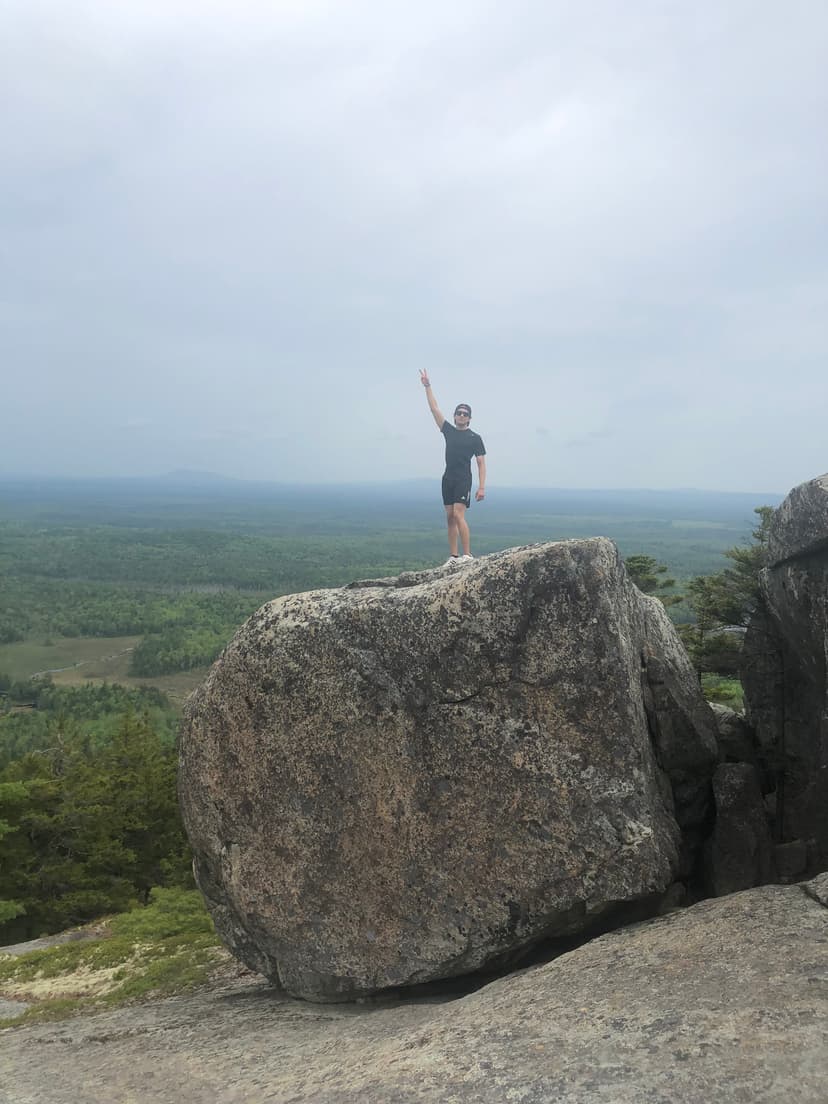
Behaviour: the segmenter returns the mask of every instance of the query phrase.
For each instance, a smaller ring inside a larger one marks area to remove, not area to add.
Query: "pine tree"
[[[699,672],[737,673],[741,655],[742,639],[740,635],[729,630],[746,627],[760,597],[760,572],[767,562],[769,533],[774,511],[769,505],[754,509],[760,521],[753,530],[750,543],[730,548],[724,554],[734,565],[712,575],[694,578],[688,585],[688,597],[695,614],[695,624],[678,627],[693,662]]]
[[[0,823],[0,943],[25,939],[88,921],[100,915],[124,909],[136,901],[146,902],[154,885],[191,885],[190,857],[177,806],[175,751],[162,743],[146,716],[124,714],[114,734],[101,749],[79,725],[53,724],[49,747],[12,762],[0,774],[0,799],[4,815]]]
[[[675,579],[666,576],[668,569],[666,565],[658,562],[654,557],[642,554],[637,554],[624,559],[625,566],[634,584],[645,594],[656,596],[667,607],[683,601],[683,596],[666,592],[672,591],[675,585]]]

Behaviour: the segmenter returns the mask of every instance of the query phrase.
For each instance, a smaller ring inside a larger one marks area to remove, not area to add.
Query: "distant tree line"
[[[161,634],[148,636],[134,649],[130,662],[130,674],[137,677],[151,677],[183,671],[207,665],[214,661],[239,623],[235,621],[219,630],[206,628],[188,629],[181,627],[168,630]]]
[[[41,752],[54,744],[56,729],[63,736],[67,730],[73,732],[82,725],[86,741],[92,749],[100,748],[110,740],[123,715],[131,712],[144,717],[152,726],[161,745],[168,748],[174,745],[178,721],[176,710],[164,694],[155,687],[132,688],[113,683],[97,684],[89,683],[76,687],[55,686],[49,678],[16,681],[0,672],[0,769],[29,752]]]
[[[33,637],[110,637],[159,633],[176,626],[197,628],[240,623],[267,596],[234,590],[214,589],[208,592],[180,589],[169,592],[86,582],[58,584],[48,579],[34,581],[12,576],[0,580],[0,643],[12,643]]]

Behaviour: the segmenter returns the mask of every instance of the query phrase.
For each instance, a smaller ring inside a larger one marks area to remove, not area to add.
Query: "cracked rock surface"
[[[545,937],[573,935],[635,901],[652,899],[692,868],[709,806],[716,747],[713,717],[662,606],[633,587],[611,542],[597,538],[532,546],[478,559],[471,564],[280,598],[262,607],[239,631],[189,705],[182,728],[180,794],[198,881],[222,937],[238,958],[294,995],[327,1002],[464,973],[500,963]]]
[[[318,1007],[258,984],[209,991],[51,1025],[16,1028],[0,1033],[1,1104],[121,1104],[397,1104],[685,1104],[825,1104],[828,1067],[828,875],[803,886],[767,886],[708,901],[662,918],[609,933],[547,964],[499,980],[470,995],[444,1003],[378,1000],[358,1005]]]

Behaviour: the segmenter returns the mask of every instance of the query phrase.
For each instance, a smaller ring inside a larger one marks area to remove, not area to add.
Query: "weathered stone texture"
[[[785,843],[776,845],[774,849],[774,861],[779,881],[783,883],[793,882],[801,878],[808,865],[808,848],[803,840],[795,840]]]
[[[809,554],[828,544],[828,472],[794,488],[776,510],[769,537],[769,556],[771,564],[778,564],[804,554]]]
[[[794,489],[775,513],[769,536],[770,563],[761,575],[762,601],[747,630],[742,676],[749,720],[755,727],[758,743],[776,780],[777,833],[779,842],[804,840],[808,847],[810,872],[828,867],[828,664],[828,474]]]
[[[773,846],[758,776],[754,767],[747,763],[725,763],[718,767],[713,779],[716,818],[708,852],[709,888],[714,895],[720,896],[772,882],[776,875]]]
[[[736,1104],[825,1104],[828,1068],[828,875],[804,886],[768,886],[701,903],[664,918],[612,932],[550,962],[497,981],[458,1000],[371,1001],[360,1006],[312,1006],[260,986],[193,994],[54,1024],[36,1024],[3,1033],[0,1100],[13,1104],[108,1104],[137,1101],[147,1104],[453,1104]]]
[[[749,763],[758,770],[760,769],[760,759],[757,752],[755,732],[742,713],[718,703],[709,703],[716,721],[720,760],[727,763]]]
[[[717,753],[712,715],[701,698],[694,674],[661,605],[632,586],[611,542],[598,539],[536,546],[485,557],[462,569],[428,572],[282,598],[263,607],[242,627],[189,705],[181,739],[181,800],[199,882],[224,940],[241,959],[296,994],[323,1001],[475,970],[548,936],[578,932],[624,903],[660,894],[680,871],[692,867],[709,809],[710,777]],[[679,863],[680,826],[693,841]]]

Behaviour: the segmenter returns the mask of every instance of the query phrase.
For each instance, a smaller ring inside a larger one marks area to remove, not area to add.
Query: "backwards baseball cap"
[[[471,417],[471,408],[468,404],[462,403],[456,406],[454,413],[456,415],[462,413],[464,413]]]

